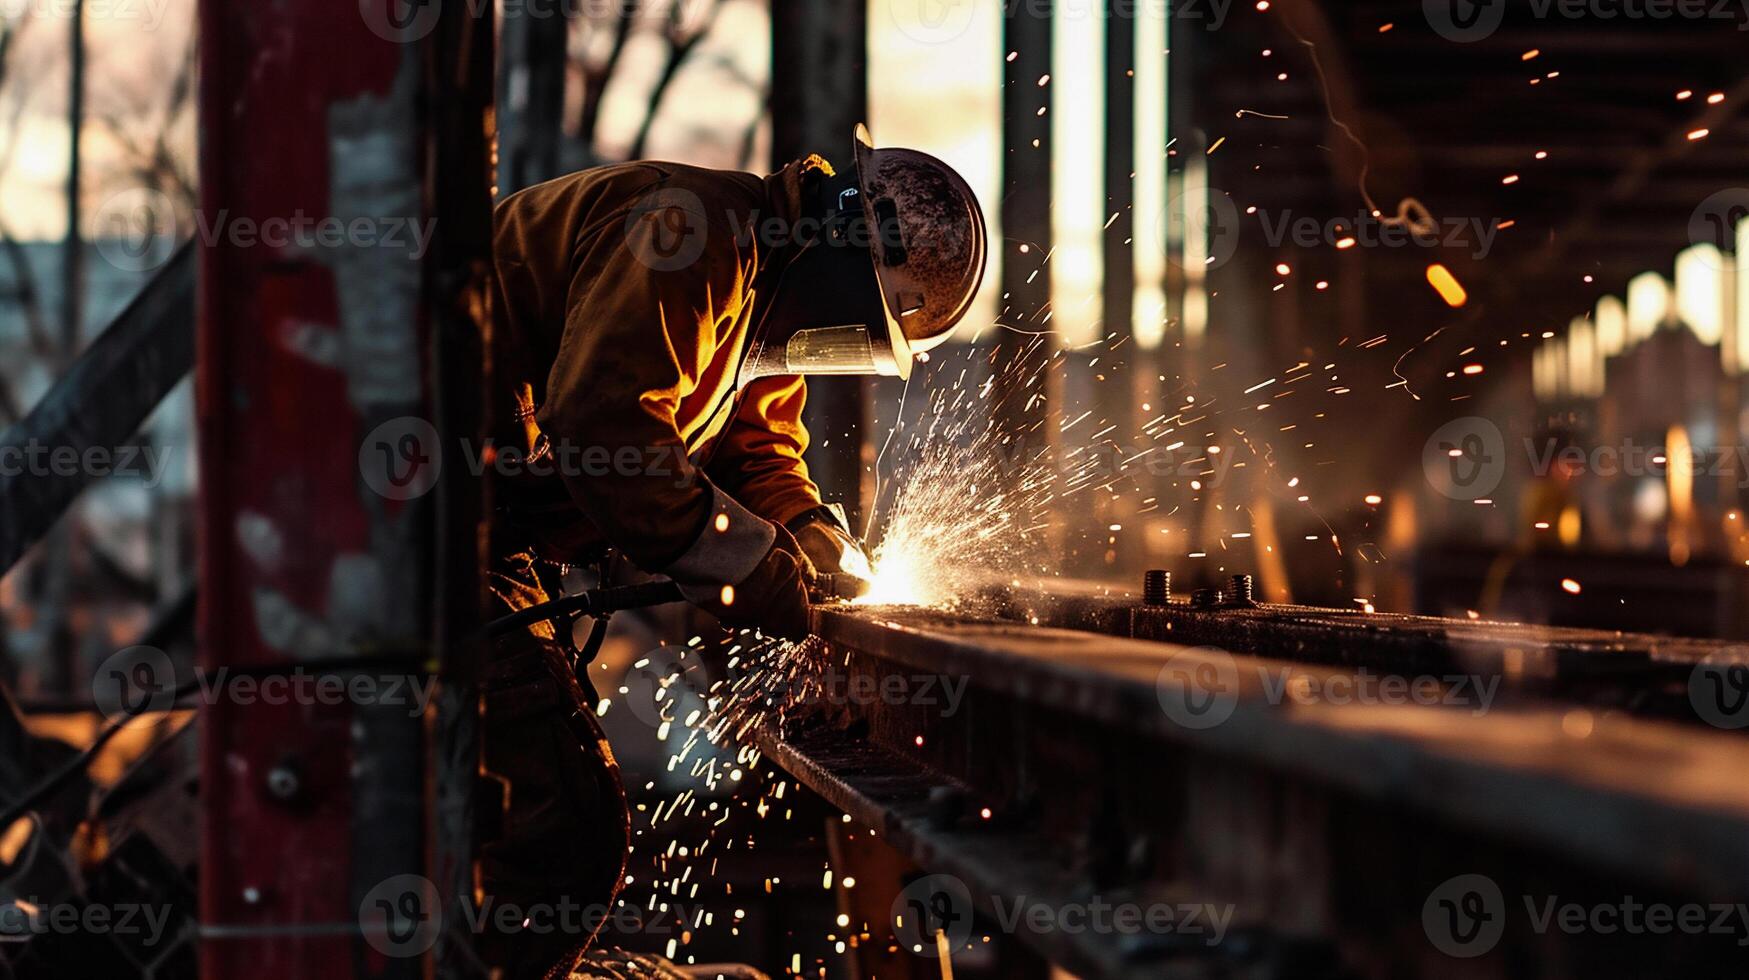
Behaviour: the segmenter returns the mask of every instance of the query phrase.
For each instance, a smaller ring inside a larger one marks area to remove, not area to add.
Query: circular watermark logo
[[[889,13],[897,29],[910,40],[927,45],[938,45],[952,42],[962,37],[970,28],[975,18],[980,0],[892,0],[888,5]]]
[[[1506,471],[1506,454],[1504,437],[1499,427],[1485,418],[1468,416],[1449,422],[1437,429],[1424,444],[1422,463],[1426,480],[1438,492],[1454,500],[1472,501],[1488,497],[1501,483]]]
[[[1738,226],[1749,219],[1749,188],[1733,187],[1715,192],[1702,201],[1691,215],[1688,225],[1688,236],[1691,243],[1696,245],[1711,244],[1728,256],[1735,251]]]
[[[420,956],[432,948],[442,928],[440,900],[436,886],[425,877],[415,874],[402,874],[385,879],[367,892],[361,901],[358,912],[359,925],[366,942],[374,949],[386,956],[400,958]]]
[[[1491,878],[1481,874],[1462,874],[1444,881],[1430,893],[1423,906],[1422,919],[1424,931],[1431,943],[1442,952],[1455,958],[1471,958],[1485,954],[1499,942],[1505,928],[1505,903],[1501,890]]]
[[[1172,654],[1156,676],[1156,692],[1162,710],[1176,725],[1193,730],[1211,729],[1227,721],[1235,710],[1239,696],[1239,675],[1236,660],[1226,651],[1212,647],[1199,647]]]
[[[1689,700],[1697,715],[1710,724],[1721,729],[1740,729],[1749,726],[1749,647],[1730,647],[1710,653],[1692,668],[1688,683]]]
[[[698,260],[706,247],[708,224],[703,203],[697,194],[682,188],[663,188],[641,198],[628,212],[625,227],[626,244],[640,262],[654,271],[669,272],[688,267]]]
[[[1436,33],[1448,40],[1460,43],[1473,43],[1491,36],[1500,27],[1504,17],[1506,4],[1505,0],[1423,0],[1423,13],[1428,23]]]
[[[144,713],[167,710],[174,705],[176,682],[173,664],[165,652],[155,647],[141,645],[124,648],[105,659],[94,672],[91,682],[93,698],[100,711],[111,720],[119,720]]]
[[[893,901],[890,909],[894,935],[904,947],[915,953],[929,957],[937,955],[937,933],[944,935],[949,949],[960,949],[970,942],[973,925],[973,907],[969,890],[963,881],[953,875],[931,874],[917,878],[900,891]]]
[[[442,455],[438,434],[430,422],[415,416],[401,416],[382,423],[372,430],[361,443],[358,455],[360,473],[369,489],[388,499],[402,501],[421,497],[435,486],[442,469]]]
[[[1168,254],[1177,254],[1176,241],[1202,242],[1204,246],[1204,269],[1218,268],[1230,260],[1237,250],[1241,231],[1241,218],[1237,207],[1230,196],[1216,188],[1208,188],[1205,195],[1180,193],[1172,198],[1161,216],[1158,229],[1159,239]]]
[[[152,188],[136,187],[119,192],[106,198],[89,221],[87,232],[99,255],[112,266],[124,272],[149,272],[165,264],[175,252],[176,243],[177,209],[168,194]]]
[[[402,43],[416,42],[425,38],[436,28],[441,12],[441,0],[359,0],[359,12],[366,25],[373,33],[387,41]]]

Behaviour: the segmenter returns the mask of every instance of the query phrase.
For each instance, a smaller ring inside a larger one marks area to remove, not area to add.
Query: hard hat
[[[958,173],[937,158],[914,150],[898,148],[876,149],[866,125],[858,125],[855,136],[855,161],[865,219],[874,230],[872,248],[876,274],[889,323],[899,327],[892,332],[895,360],[908,366],[912,355],[940,346],[969,308],[981,284],[986,262],[986,230],[982,211],[972,189]]]
[[[952,168],[932,156],[904,148],[874,148],[866,126],[858,125],[854,146],[854,172],[843,177],[815,178],[812,208],[820,213],[821,233],[797,253],[785,268],[741,375],[742,380],[769,374],[883,374],[907,378],[915,355],[943,344],[968,309],[983,279],[986,253],[986,231],[982,211],[970,187]]]

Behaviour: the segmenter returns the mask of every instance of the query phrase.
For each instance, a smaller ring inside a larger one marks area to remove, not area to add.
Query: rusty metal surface
[[[479,613],[483,507],[478,483],[459,465],[442,466],[443,445],[478,436],[489,361],[480,355],[489,317],[491,10],[370,0],[356,4],[199,4],[202,210],[219,221],[257,228],[314,223],[281,242],[222,229],[200,243],[196,379],[201,453],[200,662],[204,669],[337,672],[368,659],[400,659],[413,677],[442,665],[445,683],[434,712],[390,696],[259,700],[216,697],[203,707],[201,723],[201,976],[432,976],[455,957],[450,939],[430,954],[436,928],[410,930],[416,942],[384,950],[405,921],[436,922],[404,911],[432,900],[410,875],[453,895],[470,884],[470,810],[477,768],[471,722],[478,708],[449,681],[466,676],[465,642]]]
[[[1577,896],[1638,895],[1735,902],[1749,873],[1749,741],[1733,735],[1531,698],[1509,697],[1483,711],[1412,704],[1326,704],[1281,693],[1353,675],[1351,670],[1005,620],[912,608],[837,606],[818,608],[815,624],[833,668],[915,694],[919,678],[964,685],[963,700],[949,706],[907,696],[803,708],[760,736],[765,754],[930,870],[964,879],[981,908],[1020,896],[1058,906],[1094,895],[1217,895],[1239,912],[1243,940],[1214,949],[1124,945],[1111,937],[1018,933],[1042,953],[1086,976],[1164,975],[1166,966],[1222,971],[1241,962],[1257,976],[1306,976],[1339,955],[1361,976],[1417,975],[1451,968],[1422,933],[1421,904],[1442,881],[1484,872],[1509,891]],[[1635,945],[1622,938],[1511,936],[1476,971],[1508,976],[1515,957],[1557,964],[1548,976],[1659,969],[1668,963],[1695,964],[1699,976],[1738,953],[1719,937],[1665,937]],[[1165,706],[1186,698],[1198,673],[1227,671],[1229,715],[1209,728],[1182,725]],[[1081,602],[1058,620],[1111,625],[1124,605]],[[1296,616],[1315,622],[1326,610],[1261,610]]]
[[[1512,689],[1593,706],[1619,708],[1654,717],[1697,722],[1687,687],[1695,666],[1711,658],[1740,659],[1745,648],[1732,642],[1612,631],[1262,603],[1249,608],[1199,609],[1180,599],[1161,606],[1146,606],[1131,595],[1083,582],[1063,588],[1003,587],[990,589],[985,599],[998,617],[1195,646],[1206,645],[1300,662],[1359,667],[1401,675],[1448,672],[1499,677]]]
[[[1749,770],[1749,740],[1631,718],[1590,714],[1583,729],[1569,723],[1569,708],[1510,704],[1482,714],[1414,705],[1278,703],[1251,670],[1238,670],[1231,716],[1221,725],[1198,731],[1177,726],[1160,708],[1161,691],[1179,683],[1180,667],[1223,666],[1214,652],[1167,644],[907,609],[841,607],[820,612],[819,630],[832,644],[875,655],[896,668],[969,677],[973,687],[1095,722],[1115,733],[1153,736],[1329,782],[1350,791],[1419,806],[1626,870],[1675,873],[1685,882],[1727,895],[1749,876],[1749,785],[1735,775]],[[1342,673],[1323,667],[1241,656],[1244,666],[1320,683]],[[1606,811],[1612,819],[1590,824],[1573,816]]]
[[[982,914],[996,916],[996,901],[1018,895],[1061,905],[1087,893],[1086,880],[1061,862],[1061,846],[1049,837],[1015,822],[983,827],[944,807],[942,801],[970,799],[976,790],[944,774],[866,742],[848,739],[829,729],[815,728],[779,736],[767,730],[756,739],[765,754],[859,823],[868,826],[930,873],[950,874],[967,883]],[[1159,977],[1167,958],[1185,958],[1182,946],[1139,935],[1116,942],[1089,932],[1073,934],[1033,931],[1025,936],[1029,944],[1075,975],[1094,977]],[[1111,896],[1138,899],[1146,892],[1155,901],[1186,900],[1187,891],[1139,884]],[[1192,950],[1195,959],[1219,960],[1220,951]]]

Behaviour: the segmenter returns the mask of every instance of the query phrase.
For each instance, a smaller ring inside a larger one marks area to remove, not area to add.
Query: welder
[[[965,181],[946,164],[919,151],[875,147],[860,126],[842,172],[814,155],[767,177],[660,162],[634,162],[575,173],[507,196],[495,212],[496,330],[492,348],[503,387],[491,590],[495,616],[548,601],[568,565],[599,570],[611,560],[674,579],[688,600],[729,626],[794,640],[808,634],[808,581],[817,574],[866,574],[867,558],[839,513],[825,505],[805,466],[804,374],[909,375],[914,357],[943,342],[971,304],[985,266],[985,227],[978,203]],[[630,823],[616,764],[562,638],[547,623],[496,642],[484,678],[483,770],[502,798],[481,808],[480,890],[496,904],[609,906],[622,879]],[[564,974],[590,936],[525,932],[481,939],[487,958],[514,976]]]

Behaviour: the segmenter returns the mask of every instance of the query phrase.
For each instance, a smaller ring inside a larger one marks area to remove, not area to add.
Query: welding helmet
[[[970,187],[952,168],[934,157],[909,149],[875,149],[866,126],[857,126],[851,173],[839,175],[815,169],[804,176],[802,210],[819,230],[792,255],[782,269],[742,371],[742,380],[777,374],[880,374],[908,378],[913,357],[944,342],[968,309],[983,279],[986,251],[986,232],[982,211]]]

